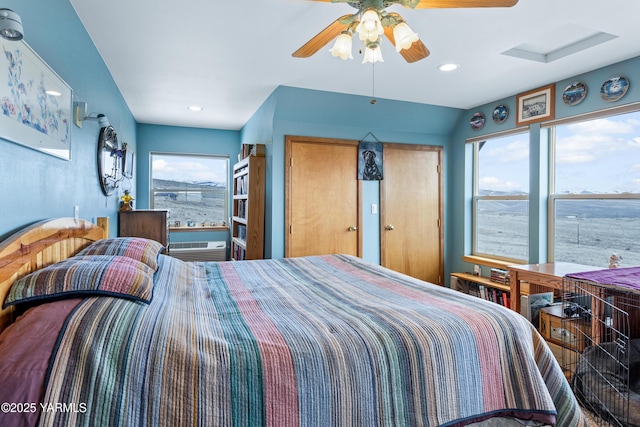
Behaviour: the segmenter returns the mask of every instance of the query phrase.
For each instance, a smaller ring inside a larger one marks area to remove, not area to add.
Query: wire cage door
[[[632,290],[564,276],[562,298],[563,302],[562,337],[563,342],[562,363],[575,394],[581,404],[600,418],[603,425],[626,426],[640,426],[640,338],[640,294]]]

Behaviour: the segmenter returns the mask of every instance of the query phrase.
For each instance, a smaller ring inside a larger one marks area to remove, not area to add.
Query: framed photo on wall
[[[71,160],[72,89],[23,41],[17,42],[1,41],[4,55],[0,55],[0,72],[5,78],[0,85],[0,137],[66,160]]]
[[[553,84],[536,89],[517,95],[516,111],[517,115],[516,120],[516,125],[521,126],[529,124],[553,119],[555,116],[555,85]]]
[[[375,142],[359,141],[358,158],[358,180],[383,180],[383,145],[379,142]]]

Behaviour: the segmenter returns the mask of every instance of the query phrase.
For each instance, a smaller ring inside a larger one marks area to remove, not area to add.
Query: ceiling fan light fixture
[[[362,63],[366,63],[385,62],[382,56],[382,52],[380,46],[380,41],[379,39],[376,41],[367,43],[364,53],[364,57]]]
[[[353,59],[352,52],[352,34],[348,31],[344,31],[337,37],[334,45],[330,51],[333,57],[338,57],[342,59],[342,60]]]
[[[398,53],[403,49],[409,49],[413,43],[419,40],[418,35],[410,28],[406,22],[399,22],[393,29],[394,38],[396,43],[396,49]]]
[[[356,32],[358,32],[360,40],[375,42],[385,32],[381,22],[379,14],[375,9],[369,8],[363,13],[360,21],[356,28]]]

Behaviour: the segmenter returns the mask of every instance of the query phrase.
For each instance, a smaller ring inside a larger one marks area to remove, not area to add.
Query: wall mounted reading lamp
[[[22,24],[20,16],[16,13],[9,9],[4,8],[0,8],[0,37],[12,41],[17,41],[22,40],[24,35],[23,30]]]
[[[111,126],[106,115],[102,114],[98,114],[94,116],[92,114],[87,114],[87,102],[74,102],[74,124],[81,128],[83,121],[97,121],[100,128]]]
[[[97,121],[100,128],[97,144],[97,167],[98,177],[101,189],[104,196],[110,196],[125,177],[122,170],[124,152],[122,146],[119,141],[115,129],[110,124],[106,115],[102,114],[87,114],[87,102],[74,102],[73,108],[74,112],[74,122],[75,126],[82,127],[82,121]]]

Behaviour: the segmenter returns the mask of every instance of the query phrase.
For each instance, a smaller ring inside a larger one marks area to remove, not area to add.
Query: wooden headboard
[[[85,220],[70,218],[61,218],[42,221],[31,225],[0,242],[0,332],[15,320],[15,314],[13,306],[1,311],[1,306],[12,284],[18,279],[32,272],[65,259],[75,254],[92,242],[108,236],[108,218],[99,218],[98,223],[105,227],[105,229]]]

